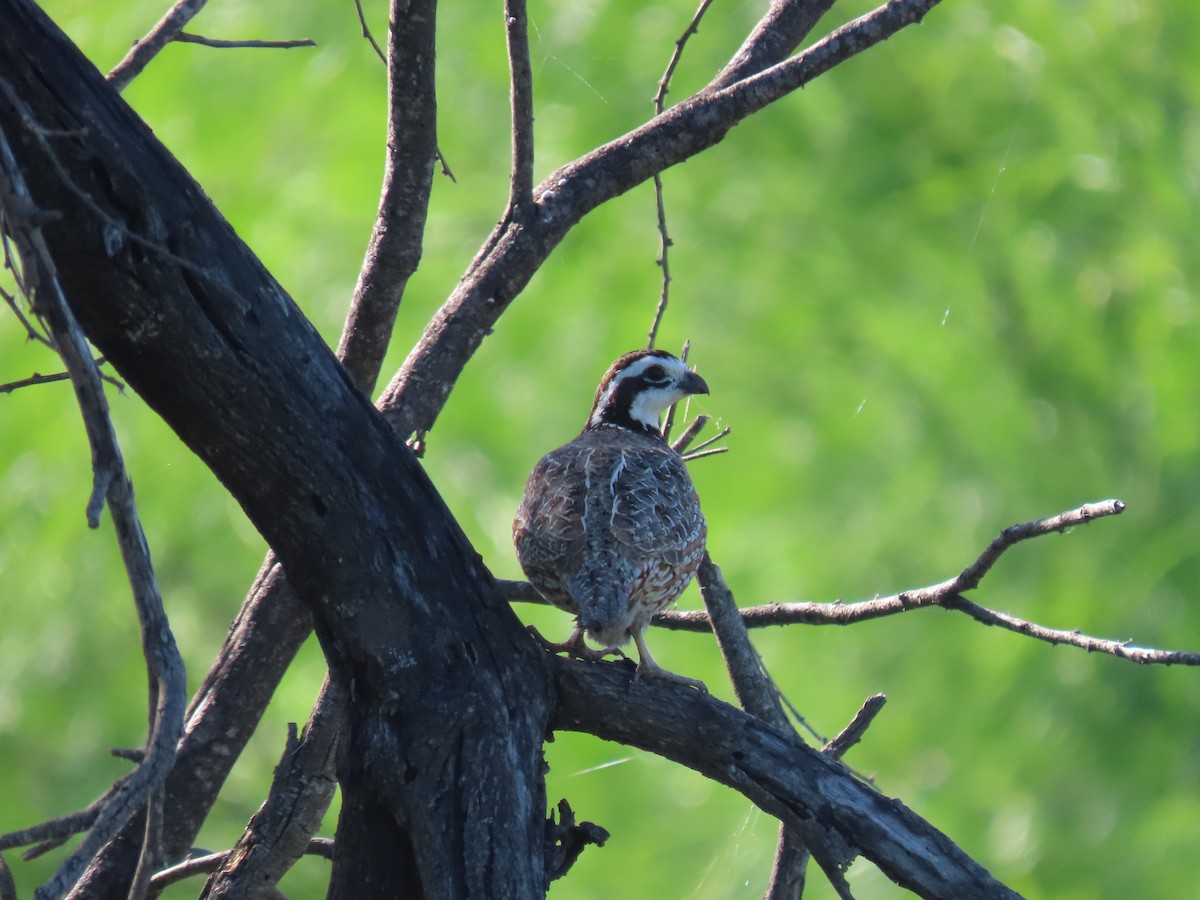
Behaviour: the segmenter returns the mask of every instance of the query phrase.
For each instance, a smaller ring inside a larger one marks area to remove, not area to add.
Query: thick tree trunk
[[[216,211],[197,185],[62,34],[26,0],[5,0],[0,7],[0,126],[29,185],[40,220],[72,308],[90,338],[121,375],[212,469],[278,554],[298,595],[310,608],[333,674],[351,698],[346,746],[354,764],[341,767],[348,796],[373,799],[372,813],[395,822],[390,834],[409,842],[376,874],[372,856],[355,856],[355,865],[335,865],[335,891],[349,897],[360,882],[395,883],[413,863],[426,896],[535,896],[543,890],[542,840],[545,813],[540,750],[552,701],[548,670],[415,459],[353,385],[306,319]]]

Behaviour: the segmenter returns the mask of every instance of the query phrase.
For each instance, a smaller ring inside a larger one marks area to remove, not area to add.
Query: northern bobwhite
[[[706,525],[693,484],[681,456],[667,445],[660,429],[660,414],[688,394],[708,394],[708,384],[676,357],[659,349],[630,352],[615,361],[601,380],[587,424],[576,439],[544,456],[531,473],[512,530],[520,565],[535,588],[550,603],[576,615],[576,628],[565,643],[550,646],[592,660],[615,650],[632,638],[639,652],[638,675],[662,677],[704,689],[702,682],[666,671],[656,663],[645,644],[644,633],[652,617],[675,601],[693,578],[705,551]],[[583,634],[604,648],[603,652],[590,651],[583,643]]]

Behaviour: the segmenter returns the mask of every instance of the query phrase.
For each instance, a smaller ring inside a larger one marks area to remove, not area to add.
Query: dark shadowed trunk
[[[409,879],[414,863],[426,896],[533,896],[543,889],[544,796],[541,757],[551,694],[547,668],[414,457],[363,397],[303,315],[224,221],[197,185],[78,52],[31,4],[12,2],[0,30],[0,122],[25,177],[72,309],[91,340],[126,380],[213,470],[276,551],[296,592],[310,609],[333,674],[350,699],[346,740],[356,763],[342,768],[343,787],[351,801],[407,837],[411,861],[362,852],[335,866],[336,890],[349,897],[355,884]]]

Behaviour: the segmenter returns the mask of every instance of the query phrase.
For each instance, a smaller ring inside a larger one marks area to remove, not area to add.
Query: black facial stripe
[[[619,380],[608,402],[601,411],[601,418],[604,422],[621,425],[626,427],[641,426],[633,420],[630,414],[636,397],[648,387],[644,377],[629,377]]]

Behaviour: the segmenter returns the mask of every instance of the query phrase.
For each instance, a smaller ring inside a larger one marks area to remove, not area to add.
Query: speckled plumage
[[[638,351],[615,362],[600,384],[588,424],[576,439],[542,457],[530,476],[512,530],[520,563],[535,588],[551,603],[578,616],[578,629],[604,648],[617,648],[632,638],[639,644],[640,669],[691,682],[661,671],[645,649],[642,635],[653,615],[672,604],[691,581],[703,556],[707,529],[696,492],[682,458],[666,444],[657,426],[658,415],[664,407],[691,393],[707,393],[707,385],[676,358],[661,351]]]

